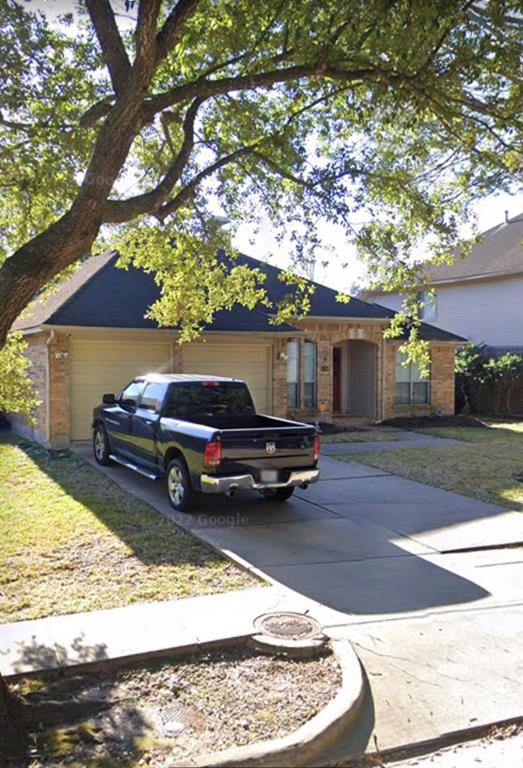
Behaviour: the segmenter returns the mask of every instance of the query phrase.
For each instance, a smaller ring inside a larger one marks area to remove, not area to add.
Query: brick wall
[[[49,443],[52,448],[61,448],[69,445],[70,431],[70,348],[69,339],[66,334],[56,334],[49,344],[49,365],[50,395],[49,406],[50,420]]]
[[[401,342],[387,342],[385,348],[385,399],[384,418],[391,418],[401,416],[412,416],[428,414],[437,410],[445,414],[453,414],[455,405],[454,361],[455,351],[453,345],[441,344],[432,344],[430,349],[431,361],[430,402],[425,405],[398,405],[395,401],[395,369],[396,353]]]
[[[300,408],[289,412],[290,417],[308,419],[321,417],[322,420],[331,420],[333,409],[332,392],[333,388],[332,355],[332,347],[345,341],[356,340],[364,341],[376,344],[376,418],[382,418],[382,357],[383,341],[381,325],[352,322],[345,322],[318,321],[305,319],[294,323],[304,331],[304,337],[317,343],[317,400],[318,408],[314,410]]]

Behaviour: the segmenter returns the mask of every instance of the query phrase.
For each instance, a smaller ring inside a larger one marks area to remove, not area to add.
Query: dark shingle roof
[[[72,276],[62,284],[58,290],[45,299],[36,299],[25,314],[15,324],[14,329],[26,329],[44,324],[85,327],[151,329],[159,327],[155,321],[145,317],[148,309],[161,295],[152,275],[134,267],[119,269],[116,265],[118,254],[106,253],[86,260]],[[310,316],[321,317],[386,320],[393,316],[394,312],[378,304],[352,298],[348,304],[336,301],[337,292],[315,282],[315,291],[311,298]],[[216,332],[272,332],[295,333],[296,329],[286,323],[271,325],[269,310],[263,306],[251,311],[237,304],[233,309],[217,312],[208,330]],[[276,304],[293,289],[279,279],[281,269],[241,254],[237,262],[263,271],[267,276],[264,285],[271,300]],[[424,324],[424,331],[430,339],[462,341],[459,337]]]
[[[453,282],[457,280],[492,277],[503,275],[523,273],[523,213],[482,233],[480,242],[474,245],[468,255],[462,259],[458,257],[454,263],[432,266],[427,269],[427,277],[430,282],[437,283]]]
[[[315,291],[311,297],[311,309],[309,315],[313,317],[331,317],[367,319],[387,319],[390,315],[390,311],[379,305],[364,301],[352,296],[350,302],[346,303],[337,300],[337,291],[329,288],[313,281],[309,281],[315,286]],[[274,266],[242,254],[238,258],[237,263],[245,264],[251,268],[257,268],[267,275],[264,285],[271,300],[276,304],[292,291],[292,287],[280,280],[282,270]]]
[[[523,273],[523,213],[481,233],[481,240],[473,246],[466,257],[460,258],[460,253],[456,249],[453,254],[455,260],[452,264],[427,265],[422,273],[429,283],[435,285],[467,280],[482,280],[499,277],[505,275],[515,275]],[[362,296],[370,298],[388,293],[384,288],[378,286],[372,289],[362,291]]]

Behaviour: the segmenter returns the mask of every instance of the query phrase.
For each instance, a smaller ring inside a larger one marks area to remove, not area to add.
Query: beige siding
[[[167,372],[171,370],[171,344],[148,341],[126,341],[73,340],[71,341],[70,362],[71,388],[70,402],[71,424],[71,440],[87,439],[90,435],[92,410],[101,400],[102,394],[106,392],[116,393],[137,375],[153,372]]]
[[[201,342],[182,346],[182,370],[186,373],[204,374],[235,377],[245,380],[251,392],[258,412],[272,412],[272,383],[271,346],[259,343],[255,344],[217,344]]]

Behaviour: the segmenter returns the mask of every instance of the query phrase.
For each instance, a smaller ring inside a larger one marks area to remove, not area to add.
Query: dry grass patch
[[[78,457],[68,452],[57,454],[50,453],[32,444],[4,440],[0,445],[0,522],[2,533],[0,540],[0,622],[37,618],[50,615],[124,606],[131,603],[180,598],[216,593],[260,585],[254,578],[204,545],[143,502],[128,494],[112,481]]]
[[[283,736],[309,720],[335,696],[341,684],[341,673],[334,656],[328,653],[313,659],[292,659],[281,656],[260,655],[245,647],[210,652],[203,655],[155,661],[115,671],[74,673],[50,673],[39,678],[24,679],[16,684],[16,691],[25,698],[30,722],[49,722],[48,728],[36,728],[32,734],[33,768],[56,766],[112,766],[122,768],[146,765],[167,768],[177,760],[189,760],[193,755]]]

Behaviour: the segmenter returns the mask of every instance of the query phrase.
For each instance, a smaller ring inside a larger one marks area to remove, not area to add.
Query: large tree
[[[0,184],[2,200],[0,223],[0,346],[16,317],[37,293],[94,247],[117,243],[127,259],[156,272],[164,294],[154,311],[159,322],[195,328],[215,310],[237,300],[253,304],[260,297],[258,277],[243,270],[225,274],[214,259],[220,232],[211,226],[217,203],[234,224],[266,213],[277,226],[286,224],[297,259],[308,260],[317,243],[316,220],[340,223],[381,278],[406,280],[410,273],[409,254],[427,235],[440,254],[456,240],[458,223],[472,198],[508,187],[521,169],[522,92],[520,67],[523,23],[520,0],[331,0],[182,0],[177,2],[85,0],[73,17],[50,21],[30,5],[8,0],[0,8]],[[369,223],[355,230],[352,214],[362,208]]]
[[[522,88],[521,71],[522,16],[520,0],[217,0],[113,0],[86,0],[61,20],[44,16],[36,5],[6,0],[0,4],[0,349],[14,321],[35,295],[61,277],[95,247],[118,246],[124,259],[155,272],[163,295],[151,312],[162,325],[179,325],[188,336],[217,310],[238,301],[250,306],[264,298],[262,276],[237,265],[228,270],[216,258],[216,247],[224,242],[213,214],[223,212],[233,225],[268,215],[276,227],[285,227],[297,262],[310,260],[318,241],[315,226],[318,220],[335,222],[356,241],[372,272],[388,284],[412,278],[412,255],[424,237],[438,254],[447,253],[472,198],[510,187],[521,171]],[[353,216],[363,210],[368,223],[355,229]]]

